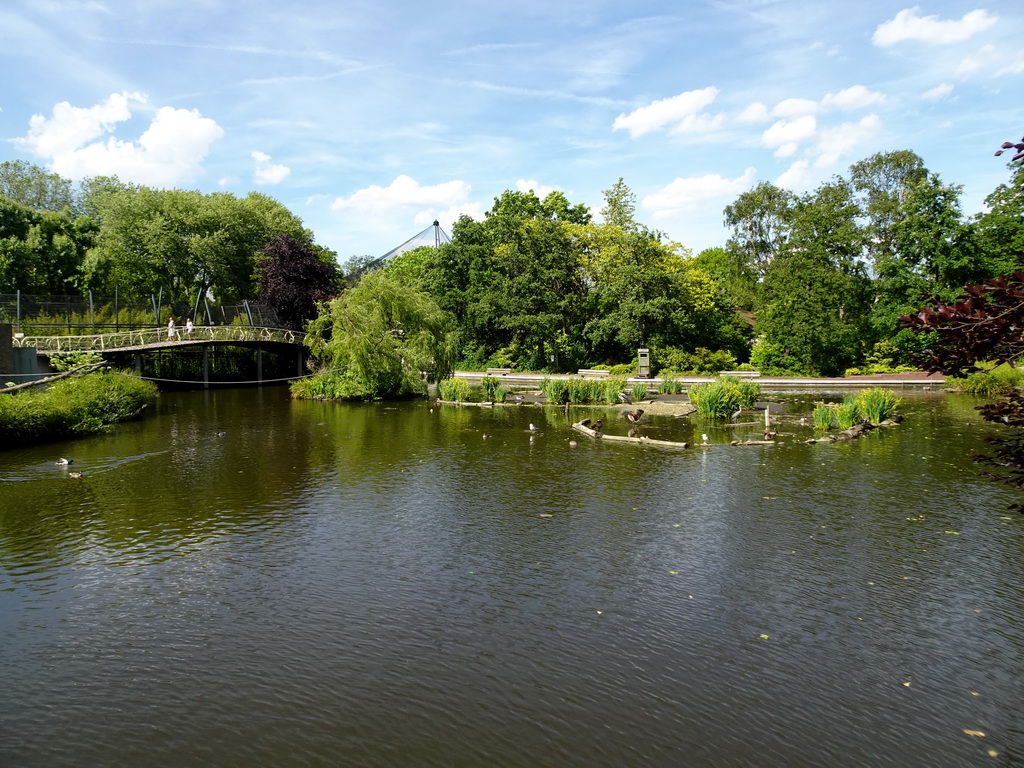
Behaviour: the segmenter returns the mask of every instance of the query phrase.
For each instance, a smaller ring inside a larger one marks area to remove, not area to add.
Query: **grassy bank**
[[[154,402],[158,390],[153,383],[110,372],[105,372],[61,380],[50,385],[44,390],[28,390],[10,394],[0,394],[0,448],[14,448],[33,443],[39,443],[102,432],[111,424],[135,418]]]

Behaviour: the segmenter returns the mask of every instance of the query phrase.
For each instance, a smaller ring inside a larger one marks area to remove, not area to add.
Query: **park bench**
[[[511,368],[488,368],[486,372],[486,376],[505,376],[511,373]]]
[[[578,375],[584,378],[590,377],[593,378],[604,378],[609,376],[610,371],[606,370],[590,369],[578,369]]]
[[[717,375],[724,376],[730,376],[740,378],[757,378],[761,376],[760,371],[722,371]]]

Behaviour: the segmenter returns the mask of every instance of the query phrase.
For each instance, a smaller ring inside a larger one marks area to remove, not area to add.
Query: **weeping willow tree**
[[[382,271],[365,274],[356,286],[321,307],[318,316],[308,324],[305,341],[321,371],[317,376],[294,383],[293,393],[296,397],[338,399],[392,398],[424,394],[428,383],[448,376],[452,370],[455,348],[450,316],[427,294],[397,280]]]

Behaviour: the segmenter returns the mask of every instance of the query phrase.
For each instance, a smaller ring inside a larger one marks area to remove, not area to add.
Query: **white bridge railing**
[[[196,326],[188,334],[181,326],[170,337],[166,328],[154,328],[93,335],[71,336],[21,336],[16,334],[13,339],[14,346],[35,348],[41,351],[59,352],[68,351],[108,351],[145,346],[176,346],[213,341],[230,342],[275,342],[302,345],[304,337],[302,332],[283,329],[243,326]]]

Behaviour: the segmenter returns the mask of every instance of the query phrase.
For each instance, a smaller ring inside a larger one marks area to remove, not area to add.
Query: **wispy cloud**
[[[703,113],[704,108],[714,102],[719,92],[716,87],[710,86],[702,89],[684,92],[672,97],[654,101],[627,114],[620,114],[613,123],[613,130],[627,130],[632,138],[637,138],[645,134],[668,127],[671,133],[707,132],[719,126],[724,118],[720,115],[713,116]]]
[[[946,83],[942,83],[925,92],[922,96],[925,99],[931,101],[939,101],[945,99],[954,89],[953,85]]]
[[[872,39],[875,45],[883,47],[892,46],[905,41],[916,41],[934,45],[945,45],[964,41],[996,24],[998,18],[982,9],[974,10],[967,13],[959,20],[941,20],[937,15],[920,16],[920,8],[915,6],[898,12],[894,18],[879,25],[876,29]]]
[[[662,220],[686,214],[696,208],[708,206],[718,206],[750,188],[755,181],[756,173],[754,167],[748,167],[741,176],[730,179],[717,174],[708,174],[698,177],[679,177],[658,191],[644,197],[641,203],[642,208],[651,212],[654,220]]]

